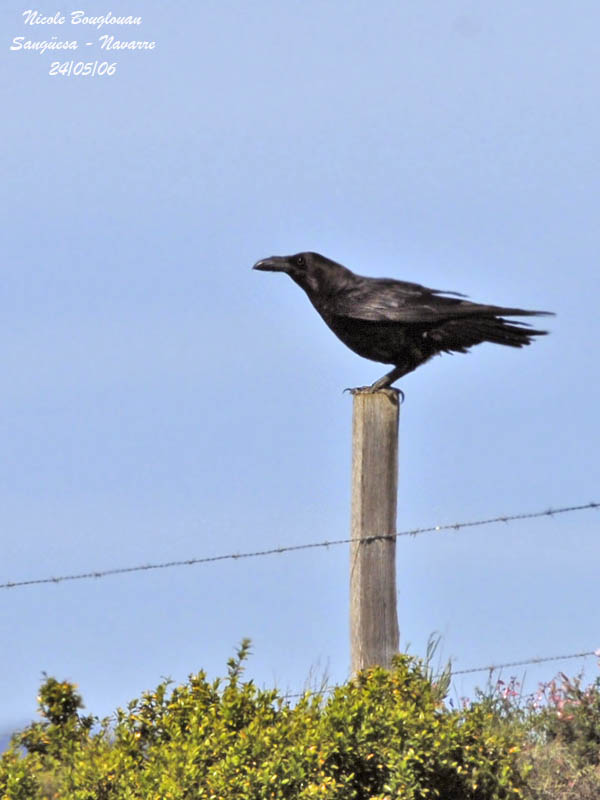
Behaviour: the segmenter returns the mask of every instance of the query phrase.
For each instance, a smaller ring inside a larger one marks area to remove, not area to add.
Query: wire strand
[[[594,656],[600,658],[600,648],[592,651],[587,651],[565,655],[540,657],[536,657],[529,659],[496,664],[480,667],[457,670],[450,669],[450,677],[453,678],[458,675],[470,674],[480,672],[495,672],[505,668],[520,666],[534,665],[543,663],[589,657]],[[335,690],[337,686],[326,686],[317,691],[308,689],[303,692],[287,693],[283,695],[283,699],[288,699],[302,697],[307,693],[317,695],[329,693]]]
[[[451,670],[452,677],[463,674],[468,674],[487,671],[491,673],[505,668],[538,664],[549,662],[596,656],[600,657],[600,649],[593,651],[588,651],[565,655],[541,657],[525,660],[494,664],[482,667],[457,670]]]
[[[572,658],[586,658],[590,656],[595,656],[600,659],[600,647],[596,650],[587,650],[582,653],[571,653],[565,656],[543,656],[540,658],[530,658],[519,661],[508,661],[503,664],[490,664],[486,667],[475,667],[468,669],[450,669],[450,677],[453,678],[457,675],[467,675],[476,672],[496,672],[507,667],[521,667],[528,666],[532,664],[543,664],[549,661],[566,661]],[[311,689],[307,689],[303,692],[297,692],[291,693],[287,692],[283,695],[284,699],[290,699],[296,697],[302,697],[307,693],[316,695],[327,694],[336,690],[337,686],[325,686],[316,692]]]
[[[362,538],[346,538],[279,547],[261,550],[146,564],[49,577],[0,583],[0,589],[10,589],[35,585],[54,584],[72,581],[103,578],[107,576],[129,574],[139,572],[212,563],[228,560],[238,560],[333,546],[358,542],[368,544],[376,541],[412,537],[428,533],[436,533],[488,525],[501,522],[506,523],[513,521],[554,516],[572,512],[600,508],[600,503],[590,502],[586,504],[568,506],[540,511],[497,516],[485,519],[424,527],[388,534],[375,535]]]

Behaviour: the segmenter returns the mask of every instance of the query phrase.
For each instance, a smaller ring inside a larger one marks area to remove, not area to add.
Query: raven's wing
[[[405,323],[432,323],[471,316],[495,317],[500,316],[522,316],[545,315],[550,312],[535,311],[478,304],[462,299],[465,296],[455,293],[429,289],[418,284],[385,279],[364,279],[357,284],[347,285],[328,297],[325,303],[325,310],[338,316],[374,322]]]

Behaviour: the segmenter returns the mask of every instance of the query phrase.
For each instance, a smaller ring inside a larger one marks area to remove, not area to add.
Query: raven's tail
[[[472,304],[476,307],[474,312],[484,315],[496,317],[529,316],[555,316],[554,312],[535,310],[530,310],[514,308],[508,308],[490,305]]]
[[[446,351],[465,352],[472,346],[484,342],[488,342],[519,348],[530,344],[536,336],[547,335],[547,331],[532,328],[525,323],[510,322],[499,316],[490,316],[467,317],[447,321],[429,334],[436,341],[441,349]],[[527,312],[515,309],[499,309],[506,315],[540,315],[548,312]]]

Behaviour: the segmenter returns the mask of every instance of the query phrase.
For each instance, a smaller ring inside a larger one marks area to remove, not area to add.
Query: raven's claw
[[[403,404],[405,399],[405,393],[400,389],[388,386],[382,387],[376,387],[374,384],[369,386],[356,387],[352,388],[348,387],[343,390],[343,394],[347,392],[353,395],[363,393],[374,394],[378,392],[386,392],[390,391],[396,393],[400,399],[400,404]]]

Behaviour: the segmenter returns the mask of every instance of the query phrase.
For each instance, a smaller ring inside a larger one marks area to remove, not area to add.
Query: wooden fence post
[[[398,652],[399,636],[396,595],[395,538],[368,541],[371,536],[395,533],[397,500],[399,392],[393,388],[375,392],[353,391],[352,497],[351,530],[350,567],[350,629],[352,674],[373,665],[390,668],[393,655]]]

